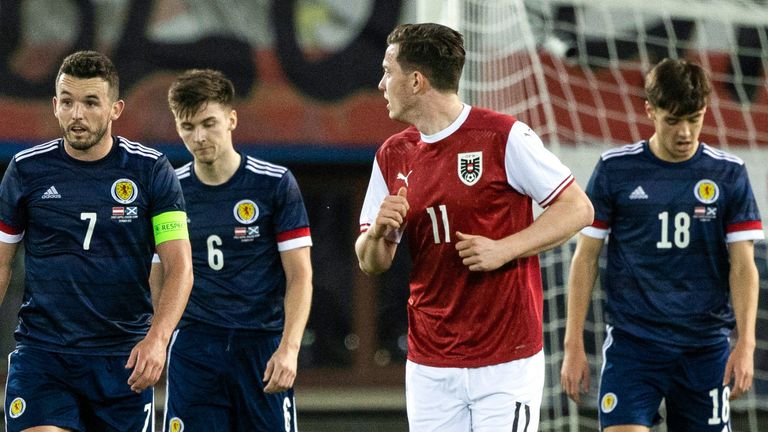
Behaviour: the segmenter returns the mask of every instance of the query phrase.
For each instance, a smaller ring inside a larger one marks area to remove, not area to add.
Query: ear
[[[426,76],[422,74],[422,73],[418,71],[411,72],[412,80],[412,93],[416,94],[425,90],[429,88],[429,82]]]
[[[652,121],[654,121],[655,113],[654,107],[647,101],[646,100],[644,104],[645,108],[645,111],[648,118]]]
[[[233,108],[230,113],[229,120],[229,125],[228,129],[229,131],[233,131],[237,126],[238,120],[237,113]]]
[[[52,99],[52,103],[54,112],[54,116],[57,118],[58,118],[57,111],[57,98],[54,96]]]
[[[117,120],[120,116],[123,111],[124,107],[124,101],[122,100],[118,100],[112,104],[112,107],[110,115],[110,120],[113,121]]]

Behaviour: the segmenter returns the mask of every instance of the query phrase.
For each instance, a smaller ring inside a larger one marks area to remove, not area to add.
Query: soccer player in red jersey
[[[413,259],[408,306],[409,327],[406,396],[410,429],[420,431],[537,430],[544,378],[544,361],[542,337],[542,286],[537,254],[564,242],[592,221],[592,206],[566,166],[544,147],[540,139],[527,125],[512,116],[466,105],[458,97],[458,85],[465,58],[462,34],[438,24],[410,24],[398,26],[388,37],[379,89],[383,91],[390,117],[412,126],[391,137],[378,149],[360,219],[361,233],[355,246],[361,270],[374,275],[389,269],[402,235],[406,233]],[[532,200],[546,209],[534,222]]]

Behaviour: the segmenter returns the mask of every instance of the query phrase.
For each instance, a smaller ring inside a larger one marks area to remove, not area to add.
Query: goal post
[[[476,0],[420,0],[418,21],[440,22],[459,30],[465,37],[467,57],[459,95],[467,103],[509,113],[528,123],[542,138],[545,144],[571,168],[578,182],[584,187],[602,150],[651,137],[653,126],[644,111],[643,75],[663,57],[684,58],[700,63],[708,72],[714,85],[700,140],[733,153],[745,160],[765,224],[768,228],[768,64],[768,0]],[[575,240],[540,255],[544,286],[544,333],[547,368],[540,431],[598,431],[596,393],[605,330],[602,289],[596,285],[585,329],[585,340],[592,373],[592,389],[585,405],[578,407],[564,396],[559,384],[567,291],[566,283]],[[732,404],[733,431],[758,431],[768,420],[768,254],[765,242],[758,242],[754,248],[760,274],[761,297],[758,314],[757,346],[755,356],[755,384],[752,391]],[[663,424],[657,430],[667,430]]]

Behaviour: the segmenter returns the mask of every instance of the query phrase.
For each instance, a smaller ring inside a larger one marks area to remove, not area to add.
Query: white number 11
[[[432,227],[435,245],[441,243],[437,217],[434,207],[427,207],[426,210],[430,217],[432,222]],[[446,207],[445,205],[439,205],[438,209],[439,208],[441,215],[442,224],[444,229],[444,233],[445,243],[449,243],[451,242],[449,225]]]

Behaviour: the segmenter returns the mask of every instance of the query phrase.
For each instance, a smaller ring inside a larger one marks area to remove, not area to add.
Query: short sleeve
[[[7,243],[17,243],[22,240],[26,224],[26,211],[23,204],[24,199],[23,194],[22,180],[15,160],[12,160],[7,169],[0,185],[0,241]]]
[[[178,179],[172,167],[165,156],[161,156],[157,161],[154,168],[151,186],[152,202],[151,214],[154,216],[170,211],[186,211],[182,190]]]
[[[298,184],[290,171],[286,171],[278,184],[275,199],[275,218],[274,222],[278,248],[281,252],[293,249],[312,245],[308,216]]]

